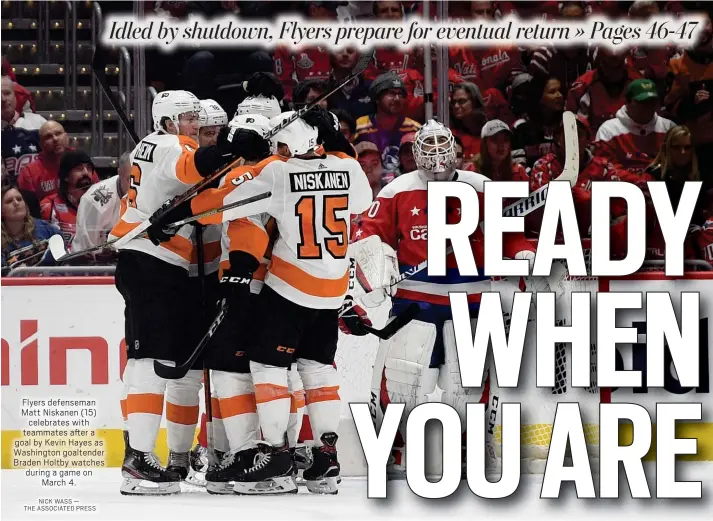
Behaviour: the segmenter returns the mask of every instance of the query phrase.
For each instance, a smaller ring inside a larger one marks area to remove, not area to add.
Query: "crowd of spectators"
[[[488,48],[448,47],[448,93],[437,92],[435,77],[432,94],[449,96],[449,125],[457,139],[459,167],[499,180],[527,180],[532,191],[560,174],[564,161],[562,113],[569,110],[577,114],[580,152],[580,177],[574,192],[582,237],[589,236],[588,201],[593,180],[630,181],[645,188],[645,181],[666,181],[675,209],[683,180],[703,180],[703,187],[693,219],[686,256],[713,262],[713,203],[709,193],[713,184],[713,32],[711,3],[670,1],[606,2],[553,1],[533,2],[485,1],[448,1],[449,17],[456,19],[492,19],[514,13],[525,19],[584,18],[594,13],[640,20],[662,13],[698,12],[707,17],[703,36],[694,48],[656,47],[623,47],[616,52],[593,45],[578,47],[517,47],[506,43]],[[354,144],[375,195],[398,175],[415,169],[412,150],[415,133],[425,121],[424,59],[436,59],[424,55],[423,48],[405,49],[378,48],[368,51],[376,57],[368,71],[322,103],[338,117],[343,134]],[[352,69],[362,53],[353,49],[334,51],[321,47],[296,48],[223,50],[187,49],[171,54],[148,52],[148,82],[158,89],[181,88],[193,91],[199,98],[215,98],[231,115],[239,102],[238,87],[252,72],[274,72],[285,88],[284,110],[312,102]],[[31,98],[23,97],[22,87],[2,72],[3,178],[20,189],[3,192],[3,210],[7,198],[23,197],[32,216],[30,198],[40,201],[41,217],[61,229],[70,245],[81,193],[97,180],[90,157],[69,149],[63,127],[33,114]],[[393,21],[422,13],[422,1],[328,2],[157,2],[146,3],[153,10],[179,18],[196,11],[208,16],[232,12],[242,18],[265,18],[296,11],[312,19],[374,18]],[[660,230],[650,225],[649,258],[661,258]],[[627,208],[614,206],[611,217],[612,226],[625,226]],[[538,213],[527,218],[527,232],[536,239]],[[3,211],[3,263],[6,251],[6,225]]]

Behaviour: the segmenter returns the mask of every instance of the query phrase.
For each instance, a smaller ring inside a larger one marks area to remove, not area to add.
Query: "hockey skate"
[[[310,467],[312,464],[312,453],[309,447],[303,443],[299,443],[295,448],[289,449],[292,454],[295,466],[295,481],[298,486],[304,486],[305,482],[302,476],[303,471]]]
[[[210,457],[208,448],[198,444],[190,451],[190,468],[188,475],[185,479],[186,483],[196,486],[202,487],[206,487],[206,474],[210,465]],[[214,452],[218,465],[223,457],[224,453],[216,450]]]
[[[406,479],[405,456],[405,446],[397,447],[392,448],[391,454],[388,460],[386,470],[388,480],[402,480]]]
[[[180,452],[169,451],[168,462],[166,468],[167,472],[172,472],[178,475],[182,481],[187,479],[190,469],[190,459],[189,452]]]
[[[263,442],[258,442],[257,451],[252,462],[246,461],[243,474],[238,475],[234,483],[234,493],[242,495],[278,494],[297,493],[297,486],[294,479],[294,472],[295,468],[292,456],[286,443],[279,447],[275,447]]]
[[[338,488],[340,465],[337,459],[336,443],[338,437],[336,433],[326,433],[321,436],[322,446],[318,447],[312,447],[312,465],[304,471],[303,476],[307,488],[311,493],[322,494],[338,494]]]
[[[162,467],[157,457],[153,453],[143,452],[127,447],[127,453],[122,468],[122,475],[123,479],[120,489],[121,495],[168,495],[180,493],[180,483],[181,479],[179,475]]]
[[[216,450],[216,455],[220,453],[221,459],[218,465],[210,467],[205,474],[206,490],[211,494],[233,494],[234,482],[237,476],[243,473],[245,468],[251,467],[259,449],[253,447],[248,449],[228,452],[224,454]]]

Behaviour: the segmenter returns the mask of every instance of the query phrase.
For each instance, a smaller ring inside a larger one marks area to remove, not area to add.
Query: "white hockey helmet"
[[[437,180],[446,180],[450,178],[455,170],[456,158],[456,145],[454,137],[450,130],[440,123],[432,119],[419,129],[416,135],[413,150],[414,159],[418,167],[427,177]]]
[[[236,115],[231,121],[229,125],[230,128],[240,128],[252,130],[257,132],[265,138],[271,127],[269,119],[264,116],[257,114],[252,114],[250,115]]]
[[[251,114],[257,114],[265,116],[269,119],[278,116],[282,111],[278,101],[274,96],[268,97],[260,95],[256,96],[251,96],[242,101],[238,106],[236,115]]]
[[[228,122],[228,118],[227,114],[217,102],[211,99],[207,99],[203,100],[200,100],[201,109],[199,118],[201,127],[218,126],[225,126]]]
[[[274,150],[277,150],[278,143],[283,143],[288,146],[292,156],[298,156],[306,154],[315,150],[318,145],[318,132],[317,128],[310,126],[300,118],[296,120],[275,135],[271,140]],[[271,119],[270,124],[272,128],[280,124],[294,114],[294,111],[289,111]]]
[[[163,130],[162,121],[166,118],[170,119],[174,124],[178,128],[180,114],[195,113],[198,118],[201,110],[200,100],[195,95],[188,91],[182,90],[167,90],[159,93],[154,99],[152,105],[152,114],[155,131]]]

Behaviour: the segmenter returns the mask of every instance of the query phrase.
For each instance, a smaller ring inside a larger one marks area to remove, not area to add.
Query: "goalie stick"
[[[383,340],[388,340],[417,316],[420,311],[420,307],[415,303],[411,303],[402,313],[391,318],[382,329],[377,329],[362,323],[362,326],[365,330]]]
[[[210,210],[189,218],[169,224],[165,228],[177,228],[184,225],[212,215],[238,207],[250,204],[272,196],[272,192],[267,192],[253,196],[237,201],[216,209]],[[58,264],[60,264],[69,260],[118,244],[120,239],[113,239],[100,245],[73,253],[67,253],[64,248],[64,244],[54,243],[50,243],[50,247],[54,247],[52,251],[53,256]]]
[[[152,224],[157,221],[164,215],[209,186],[214,181],[239,165],[242,158],[238,158],[226,166],[211,174],[179,196],[167,207],[156,212],[149,218],[117,241],[116,247],[119,248],[140,235]],[[269,140],[302,116],[348,84],[367,69],[373,58],[373,55],[365,54],[359,60],[349,76],[343,80],[332,89],[317,98],[309,104],[293,113],[290,117],[284,120],[278,125],[274,127],[264,136],[264,140]]]

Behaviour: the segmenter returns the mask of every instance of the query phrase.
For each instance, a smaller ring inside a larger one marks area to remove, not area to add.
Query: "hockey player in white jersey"
[[[224,109],[215,101],[211,99],[200,100],[201,109],[199,117],[199,122],[200,126],[199,130],[198,139],[199,146],[205,146],[216,145],[219,131],[228,124],[228,116]]]
[[[380,425],[385,407],[389,402],[406,404],[407,412],[428,400],[427,395],[434,392],[436,384],[444,391],[442,400],[455,408],[464,420],[466,403],[487,399],[487,389],[464,389],[461,384],[448,292],[467,292],[471,317],[477,318],[481,292],[490,290],[491,284],[489,277],[464,277],[459,274],[453,253],[447,256],[447,274],[442,277],[430,277],[425,270],[389,289],[371,294],[363,303],[367,310],[391,296],[392,314],[398,315],[415,301],[420,307],[420,314],[398,334],[380,343],[374,367],[371,398],[372,414]],[[474,186],[480,196],[480,215],[483,216],[483,185],[488,179],[480,174],[455,169],[456,157],[455,142],[451,131],[432,119],[418,131],[414,147],[414,157],[419,170],[401,175],[381,190],[368,212],[362,215],[354,234],[355,241],[352,247],[356,261],[372,288],[389,287],[393,278],[427,259],[427,185],[429,181],[457,180]],[[405,469],[405,425],[400,425],[389,466],[387,470],[391,478],[403,477]],[[505,234],[503,254],[511,258],[529,258],[533,249],[522,234]],[[359,326],[362,311],[357,309],[342,326],[342,330],[363,334]],[[480,227],[470,239],[476,260],[482,260],[482,231]],[[460,221],[460,206],[454,201],[447,204],[447,221],[453,223]],[[380,266],[374,259],[384,259]]]
[[[188,272],[193,260],[192,226],[184,226],[174,234],[166,234],[162,228],[149,228],[149,239],[140,237],[132,240],[120,249],[115,282],[126,303],[127,364],[123,377],[127,388],[126,409],[130,444],[122,469],[123,480],[120,491],[124,494],[170,494],[180,492],[180,474],[162,467],[153,453],[162,415],[167,381],[158,377],[153,370],[154,359],[184,363],[205,331],[197,285],[191,283]],[[143,139],[131,154],[131,184],[126,197],[122,202],[122,215],[109,238],[121,237],[147,219],[164,204],[239,156],[248,157],[255,153],[269,149],[262,139],[246,133],[220,134],[217,145],[199,148],[195,140],[198,136],[200,104],[195,96],[185,91],[164,91],[155,98],[152,108],[155,132]],[[181,425],[196,425],[199,404],[195,403],[167,403],[166,420]],[[184,389],[183,397],[196,397],[201,383],[201,371],[190,371],[186,377],[174,383]],[[168,212],[169,223],[181,218]]]
[[[241,115],[260,115],[270,119],[279,115],[282,111],[278,100],[273,96],[256,95],[254,96],[249,96],[239,104],[234,119]]]
[[[91,248],[105,242],[109,233],[120,217],[121,200],[129,189],[129,179],[131,168],[130,155],[128,152],[121,155],[118,164],[118,174],[91,186],[81,198],[78,207],[76,232],[72,241],[71,248],[74,252]]]

